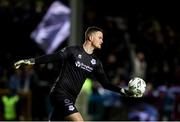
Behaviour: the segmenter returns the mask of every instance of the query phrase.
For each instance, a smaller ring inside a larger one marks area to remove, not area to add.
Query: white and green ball
[[[134,95],[134,97],[142,97],[145,91],[146,87],[146,83],[143,79],[138,77],[135,77],[133,78],[129,81],[128,86],[129,91],[133,93]]]

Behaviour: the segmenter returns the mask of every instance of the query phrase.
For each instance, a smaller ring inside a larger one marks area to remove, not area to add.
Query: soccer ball
[[[135,77],[131,79],[128,84],[128,88],[130,92],[134,94],[134,97],[142,97],[144,93],[146,88],[146,84],[144,80],[143,79],[138,77]]]

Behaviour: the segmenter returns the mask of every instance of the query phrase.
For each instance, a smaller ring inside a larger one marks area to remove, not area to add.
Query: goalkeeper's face
[[[93,46],[98,49],[101,49],[101,46],[103,42],[103,33],[99,31],[95,32],[94,32],[91,37],[91,41]]]

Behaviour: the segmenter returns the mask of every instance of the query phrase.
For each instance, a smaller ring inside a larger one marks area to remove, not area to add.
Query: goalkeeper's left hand
[[[24,60],[20,60],[14,63],[15,68],[18,69],[22,64],[33,65],[34,63],[35,62],[31,59],[28,59]]]

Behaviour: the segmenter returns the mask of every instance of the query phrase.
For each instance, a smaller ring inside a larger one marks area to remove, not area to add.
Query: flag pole
[[[70,0],[71,16],[71,22],[70,37],[68,43],[68,45],[77,45],[82,44],[83,37],[82,33],[83,21],[83,0]]]

